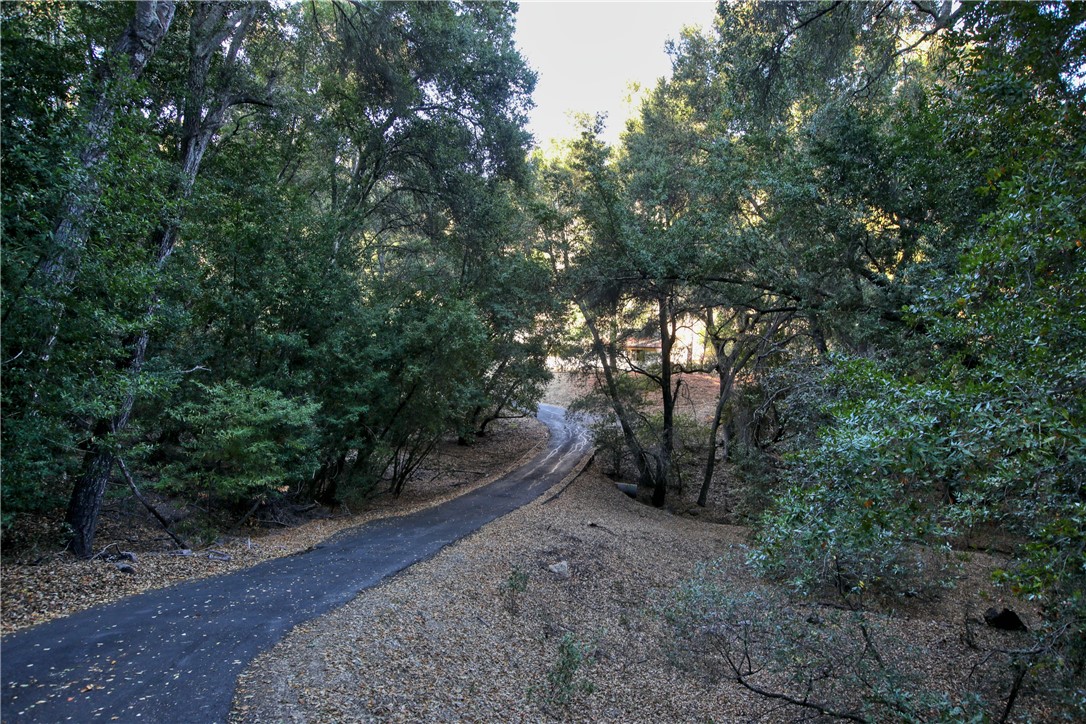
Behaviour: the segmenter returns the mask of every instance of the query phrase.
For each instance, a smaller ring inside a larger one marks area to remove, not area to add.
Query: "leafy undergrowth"
[[[533,454],[547,439],[546,427],[535,419],[495,422],[491,434],[467,448],[450,439],[439,448],[398,498],[384,493],[368,500],[362,510],[313,508],[304,511],[307,520],[296,516],[294,526],[269,528],[254,523],[229,536],[211,536],[210,542],[182,556],[161,528],[133,498],[121,497],[110,501],[103,513],[96,542],[101,555],[92,560],[80,560],[63,550],[63,527],[53,517],[31,521],[7,541],[0,570],[0,620],[4,634],[144,591],[242,569],[267,560],[304,551],[337,532],[382,517],[397,515],[437,504],[496,478]],[[134,554],[135,561],[120,557],[121,552]]]

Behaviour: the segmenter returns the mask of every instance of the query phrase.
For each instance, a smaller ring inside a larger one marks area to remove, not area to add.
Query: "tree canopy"
[[[600,144],[598,119],[539,170],[544,206],[538,216],[556,277],[584,320],[586,363],[604,381],[598,442],[615,450],[660,506],[684,484],[679,449],[699,450],[702,505],[722,459],[764,501],[745,511],[757,531],[750,559],[755,568],[802,591],[836,590],[853,606],[870,593],[901,595],[946,580],[931,553],[980,534],[1009,533],[1017,544],[1015,564],[999,574],[1014,593],[1042,602],[1047,618],[1036,649],[1013,663],[1023,673],[1049,666],[1069,677],[1064,704],[1080,708],[1086,592],[1084,380],[1086,302],[1083,265],[1086,18],[1080,3],[942,3],[745,2],[721,5],[714,29],[688,32],[672,44],[673,74],[650,93],[616,149]],[[677,419],[676,394],[690,368],[719,376],[716,413],[704,432]],[[680,363],[673,352],[677,328],[698,324],[707,350],[699,366]],[[648,337],[659,352],[649,363],[632,356]]]
[[[554,154],[532,153],[525,124],[535,78],[513,43],[515,4],[341,0],[293,5],[149,0],[137,3],[2,3],[2,434],[4,530],[24,516],[65,509],[75,554],[90,556],[100,507],[115,464],[125,459],[159,490],[237,511],[288,495],[327,502],[380,485],[398,493],[440,439],[483,436],[492,420],[532,410],[549,378],[548,355],[571,357],[599,380],[597,394],[583,402],[617,474],[633,476],[646,502],[662,507],[694,483],[700,504],[725,485],[729,519],[752,525],[751,566],[801,593],[835,591],[851,607],[872,595],[903,596],[945,582],[946,553],[979,535],[1006,536],[1015,553],[999,579],[1045,612],[1034,648],[1012,655],[1018,687],[1030,672],[1048,671],[1061,710],[1082,714],[1086,631],[1086,214],[1086,5],[1074,2],[722,2],[713,28],[687,31],[668,46],[674,70],[648,93],[617,147],[601,141],[604,118],[582,118],[581,132]],[[718,400],[708,421],[685,417],[676,401],[691,374],[712,375]]]

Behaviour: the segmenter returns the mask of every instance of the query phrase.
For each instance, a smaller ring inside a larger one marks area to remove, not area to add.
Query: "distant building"
[[[705,364],[712,351],[706,344],[706,333],[705,324],[702,320],[692,317],[685,317],[676,332],[676,337],[671,354],[672,362],[689,367],[697,367]],[[631,361],[640,365],[658,361],[662,350],[662,345],[659,339],[643,338],[635,338],[625,341],[624,350]]]
[[[629,359],[638,364],[645,364],[658,361],[661,353],[662,345],[658,340],[646,339],[631,339],[626,342],[624,346],[625,352]]]

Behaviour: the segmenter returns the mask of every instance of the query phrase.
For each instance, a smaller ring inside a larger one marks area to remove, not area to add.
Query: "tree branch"
[[[170,523],[157,510],[141,493],[138,488],[123,459],[118,457],[117,461],[128,484],[134,495],[139,501],[159,522],[165,531],[173,540],[180,550],[191,548],[185,541],[170,530]]]

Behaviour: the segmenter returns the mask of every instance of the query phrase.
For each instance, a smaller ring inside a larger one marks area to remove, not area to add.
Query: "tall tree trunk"
[[[338,502],[338,485],[347,463],[347,454],[344,453],[334,460],[323,463],[313,478],[312,485],[312,492],[314,500],[325,505],[331,505]]]
[[[671,355],[675,339],[674,323],[669,296],[661,293],[658,297],[658,321],[661,343],[661,364],[660,383],[662,399],[663,428],[661,432],[661,449],[656,458],[656,470],[653,491],[652,504],[657,507],[662,507],[666,501],[667,483],[671,476],[671,470],[674,448],[674,415],[675,399],[678,387],[672,388],[673,368]]]
[[[93,541],[100,507],[116,457],[114,450],[112,436],[126,429],[134,406],[135,394],[131,387],[125,394],[117,413],[110,419],[97,421],[94,426],[94,433],[88,442],[81,473],[76,481],[69,501],[66,519],[72,530],[72,538],[68,546],[77,557],[86,558],[92,554]],[[150,333],[145,329],[136,340],[127,370],[129,382],[133,384],[143,365]]]
[[[715,408],[709,436],[709,446],[702,484],[697,502],[699,506],[703,507],[707,505],[708,496],[715,470],[715,461],[718,448],[718,437],[723,411],[730,398],[734,377],[734,371],[729,364],[727,372],[725,371],[722,362],[719,371],[719,385],[718,400]],[[724,455],[725,459],[727,455],[728,437],[725,431]]]
[[[706,467],[706,472],[697,502],[700,507],[706,507],[715,469],[715,454],[718,449],[722,450],[721,457],[722,461],[726,461],[729,453],[730,443],[729,425],[723,425],[723,439],[721,443],[717,444],[715,440],[716,433],[714,431],[714,442],[710,454],[711,456]],[[724,512],[728,513],[728,507],[725,503]]]
[[[619,395],[617,383],[615,379],[615,370],[611,365],[610,346],[603,341],[595,320],[584,305],[577,302],[593,340],[593,350],[603,370],[605,383],[612,406],[619,423],[627,448],[633,456],[641,485],[651,484],[652,472],[648,462],[649,454],[639,442],[630,420],[630,416]]]
[[[134,16],[97,72],[95,80],[98,87],[98,93],[84,126],[87,141],[79,156],[81,169],[84,179],[76,191],[69,194],[53,227],[53,250],[41,266],[41,271],[51,286],[62,287],[69,285],[77,275],[82,251],[85,246],[88,232],[85,216],[97,204],[100,190],[97,174],[99,165],[106,155],[118,105],[124,101],[117,96],[130,83],[139,79],[168,31],[176,11],[175,2],[162,0],[142,0],[136,4]]]
[[[245,5],[228,15],[224,3],[207,3],[196,6],[191,27],[189,69],[182,125],[183,133],[180,158],[180,177],[176,191],[182,200],[189,198],[203,159],[212,138],[222,125],[230,107],[242,101],[230,87],[223,87],[208,104],[207,82],[212,55],[220,50],[226,40],[231,40],[226,51],[228,64],[233,65],[242,41],[257,10],[255,5]],[[73,532],[70,548],[79,557],[91,556],[97,518],[115,456],[111,440],[97,435],[89,442],[81,473],[75,484],[68,506],[67,520]],[[151,323],[160,305],[157,290],[149,302],[145,317],[145,325],[132,347],[126,366],[129,385],[117,412],[110,420],[97,422],[96,428],[104,428],[112,435],[122,432],[128,425],[135,403],[134,384],[145,362]],[[180,231],[180,219],[171,220],[156,233],[156,272],[160,274],[176,245]]]
[[[111,432],[107,421],[99,421],[93,429],[92,438],[88,441],[84,472],[74,488],[67,511],[67,521],[74,532],[68,546],[76,555],[82,558],[90,557],[102,500],[116,457],[106,448],[99,448],[99,441]],[[80,485],[84,478],[92,478],[95,485]],[[105,454],[91,454],[93,450]]]
[[[791,313],[775,314],[771,317],[762,334],[757,334],[757,327],[764,320],[761,312],[749,316],[741,315],[738,320],[734,338],[723,338],[720,331],[710,333],[716,353],[716,369],[719,377],[718,400],[715,408],[708,441],[708,449],[702,485],[697,502],[699,506],[705,507],[715,470],[716,455],[718,448],[718,435],[721,425],[723,412],[734,390],[736,377],[759,353],[764,353],[773,347],[772,339],[785,322],[791,318]],[[725,425],[723,459],[727,459],[731,438]],[[732,345],[732,352],[726,352],[726,347],[730,341]],[[707,319],[712,320],[712,314]]]
[[[49,307],[52,319],[47,330],[42,331],[44,339],[38,358],[46,362],[52,355],[60,329],[59,301],[78,275],[89,232],[87,216],[98,203],[101,195],[99,168],[107,153],[118,106],[125,104],[124,94],[128,85],[140,78],[168,32],[177,8],[173,0],[142,0],[136,4],[133,17],[95,73],[97,92],[83,127],[86,144],[79,152],[79,163],[82,179],[77,188],[67,195],[54,222],[51,249],[38,268],[39,280],[34,285],[43,303]]]

